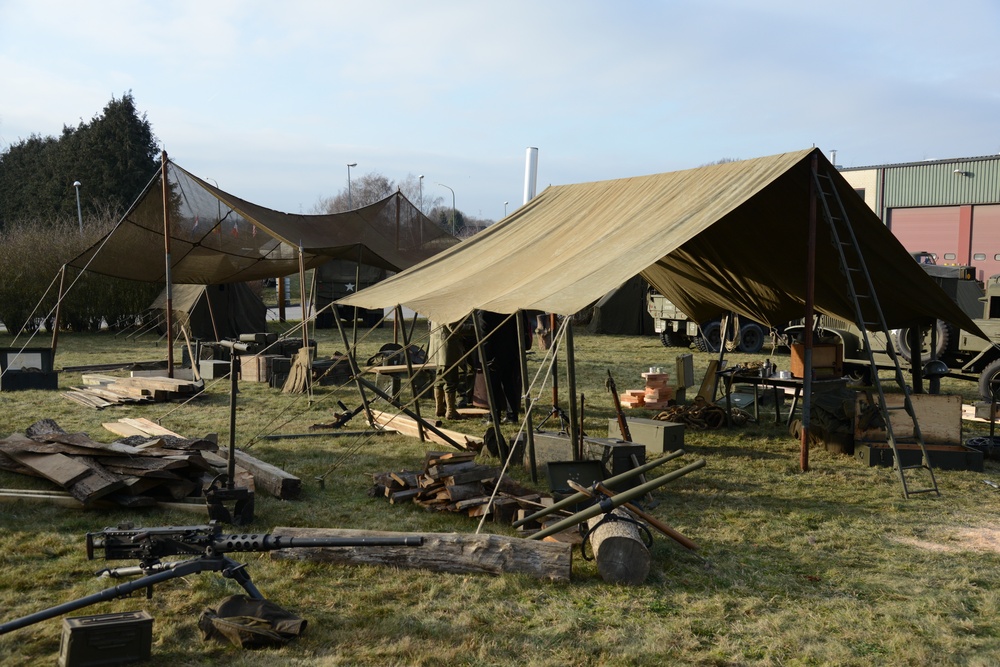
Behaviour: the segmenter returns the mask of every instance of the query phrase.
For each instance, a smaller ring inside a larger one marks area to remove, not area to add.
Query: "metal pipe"
[[[593,505],[569,517],[531,535],[526,539],[537,540],[558,533],[566,529],[577,525],[600,514],[606,513],[624,504],[641,497],[645,494],[700,468],[705,466],[706,460],[700,459],[687,466],[665,474],[655,479],[622,492],[604,502]]]
[[[669,461],[684,455],[684,450],[675,450],[675,451],[647,462],[642,465],[609,478],[603,481],[604,486],[613,488],[618,484],[659,466]],[[535,513],[517,521],[513,522],[512,526],[516,528],[572,505],[579,503],[587,498],[585,494],[577,492]]]

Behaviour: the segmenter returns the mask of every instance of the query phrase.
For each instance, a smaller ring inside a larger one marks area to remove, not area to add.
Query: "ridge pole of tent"
[[[63,264],[60,271],[60,282],[53,327],[51,346],[52,351],[51,356],[53,363],[55,358],[57,346],[60,323],[60,311],[64,293],[64,284],[66,269],[66,265]]]
[[[537,483],[538,479],[536,458],[534,445],[532,416],[533,400],[530,391],[530,380],[528,376],[527,353],[524,344],[527,333],[524,310],[517,310],[517,320],[518,336],[520,343],[519,348],[519,359],[522,382],[522,392],[524,403],[526,446],[532,483]]]
[[[817,207],[816,176],[818,172],[818,158],[814,152],[811,162],[812,177],[810,181],[810,189],[807,242],[805,312],[805,321],[803,345],[804,350],[803,395],[800,441],[800,469],[803,473],[809,470],[809,448],[808,435],[810,424],[810,415],[812,399],[812,372],[814,309],[816,263]]]
[[[575,357],[573,333],[572,316],[568,315],[565,328],[566,366],[569,401],[569,437],[575,452],[574,460],[580,460],[584,459],[581,437],[582,433],[578,431],[578,416],[575,373]]]
[[[169,199],[169,188],[167,174],[168,155],[164,149],[161,154],[161,159],[164,237],[165,261],[165,295],[166,317],[167,355],[167,377],[174,378],[173,338],[172,293],[171,258]]]

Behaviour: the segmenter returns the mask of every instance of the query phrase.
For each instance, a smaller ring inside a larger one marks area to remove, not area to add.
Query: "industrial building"
[[[844,177],[911,253],[925,251],[933,254],[938,264],[975,266],[977,278],[983,280],[1000,273],[1000,155],[993,155],[862,167],[838,168]]]

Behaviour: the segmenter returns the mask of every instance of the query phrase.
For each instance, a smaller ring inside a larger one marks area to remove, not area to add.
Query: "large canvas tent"
[[[132,280],[166,282],[165,229],[169,228],[172,284],[222,284],[291,275],[300,269],[300,247],[305,268],[312,268],[332,259],[346,259],[399,272],[456,243],[456,239],[426,217],[399,192],[368,206],[343,213],[310,215],[284,213],[260,206],[224,191],[187,172],[168,159],[164,169],[160,170],[116,227],[105,237],[70,262],[69,266]]]
[[[597,182],[550,187],[498,224],[414,267],[339,302],[369,308],[401,304],[438,322],[458,321],[475,308],[506,313],[528,308],[570,316],[637,274],[698,322],[732,311],[775,327],[803,316],[808,295],[807,256],[813,167],[829,176],[843,202],[872,277],[889,328],[940,318],[977,332],[969,317],[931,280],[817,148],[675,172]],[[820,312],[852,322],[857,318],[828,226],[820,220],[815,257],[815,308]],[[870,302],[863,306],[864,321],[876,320]]]

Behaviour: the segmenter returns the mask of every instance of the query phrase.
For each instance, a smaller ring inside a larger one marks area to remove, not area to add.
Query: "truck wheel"
[[[714,321],[704,325],[701,329],[703,335],[696,339],[696,345],[697,349],[703,352],[719,352],[721,344],[721,323]]]
[[[942,320],[936,320],[937,344],[935,358],[941,358],[947,350],[950,342],[951,327]],[[901,357],[908,362],[912,362],[913,355],[909,343],[910,327],[900,329],[895,331],[895,346]],[[930,329],[925,327],[922,331],[922,348],[920,352],[920,362],[929,361]]]
[[[666,347],[682,347],[686,348],[690,346],[690,341],[686,334],[670,331],[665,331],[660,333],[660,339],[662,344]]]
[[[750,354],[755,354],[760,352],[764,346],[765,338],[765,333],[762,327],[755,323],[748,323],[741,327],[740,332],[740,342],[737,348],[739,352]]]
[[[980,375],[978,388],[980,396],[986,401],[994,402],[993,390],[996,389],[1000,394],[1000,358],[992,362],[984,368]]]

